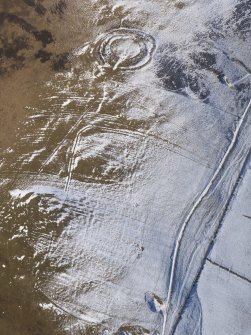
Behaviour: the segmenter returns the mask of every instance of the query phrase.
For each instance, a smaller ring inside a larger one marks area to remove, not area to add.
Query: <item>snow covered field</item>
[[[1,308],[0,329],[4,335],[31,334],[38,329],[38,334],[167,335],[215,335],[247,335],[251,332],[250,299],[251,272],[250,261],[250,200],[251,84],[250,31],[251,3],[247,0],[213,0],[159,1],[155,0],[51,1],[17,3],[13,0],[2,9],[0,20],[6,38],[2,48],[3,61],[0,65],[2,79],[3,122],[2,129],[12,127],[4,115],[20,109],[17,126],[10,140],[0,147],[0,219],[2,275],[0,279],[0,299],[3,303]],[[23,89],[28,95],[21,100]]]

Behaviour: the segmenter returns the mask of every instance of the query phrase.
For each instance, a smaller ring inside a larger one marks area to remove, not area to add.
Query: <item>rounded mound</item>
[[[108,66],[114,69],[127,70],[132,70],[143,67],[145,65],[152,59],[152,55],[154,51],[155,47],[155,41],[153,37],[139,30],[126,28],[122,28],[114,30],[102,35],[97,41],[96,45],[96,49],[98,54],[99,60],[104,66]]]

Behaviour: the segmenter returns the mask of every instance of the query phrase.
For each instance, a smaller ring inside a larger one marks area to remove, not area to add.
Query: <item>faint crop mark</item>
[[[65,187],[65,192],[68,192],[70,184],[72,178],[72,174],[74,162],[76,154],[77,147],[79,143],[79,141],[81,134],[91,128],[88,125],[87,127],[81,128],[78,132],[73,143],[71,152],[72,151],[70,160],[68,166],[68,175]],[[101,112],[103,105],[106,100],[106,94],[107,96],[106,87],[104,84],[103,91],[103,95],[101,101],[98,106],[97,111],[96,109],[96,114]],[[79,121],[76,123],[80,124],[82,117],[81,117]],[[77,126],[75,125],[74,129],[76,129]]]
[[[45,166],[49,164],[58,152],[62,146],[63,144],[70,134],[74,132],[79,125],[83,119],[84,116],[82,114],[77,121],[68,132],[62,140],[56,147],[48,158],[44,161],[42,165],[38,171],[38,173],[40,173],[44,170]]]
[[[65,186],[65,189],[64,189],[66,193],[68,192],[72,177],[73,168],[75,159],[76,153],[77,148],[81,134],[91,128],[89,127],[91,126],[86,126],[88,127],[82,128],[80,129],[77,134],[73,143],[73,145],[71,151],[71,155],[68,166],[68,175]]]

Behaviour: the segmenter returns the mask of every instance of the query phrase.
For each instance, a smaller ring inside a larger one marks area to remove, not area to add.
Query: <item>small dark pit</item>
[[[207,52],[198,52],[200,53],[193,54],[192,57],[194,63],[202,69],[212,70],[215,66],[217,61],[216,59],[216,55],[215,54],[211,54]]]
[[[187,5],[183,2],[177,2],[179,3],[175,3],[175,7],[179,9],[182,9]]]
[[[33,33],[36,39],[42,42],[44,48],[47,44],[49,44],[53,42],[53,38],[51,33],[49,31],[45,30],[40,30],[42,31],[34,31]]]
[[[65,13],[66,9],[67,9],[67,5],[65,0],[60,0],[51,8],[51,12],[52,14],[60,16],[62,18]]]
[[[59,71],[66,70],[69,63],[69,53],[64,53],[59,55],[58,55],[54,57],[52,68],[53,66],[53,70],[58,72]]]
[[[24,2],[29,6],[34,8],[37,13],[38,14],[42,16],[43,15],[46,13],[46,9],[39,1],[33,0],[23,0],[23,2]]]
[[[50,59],[52,55],[53,54],[44,50],[40,49],[35,55],[35,58],[40,59],[41,62],[44,63],[49,60],[50,60]]]

